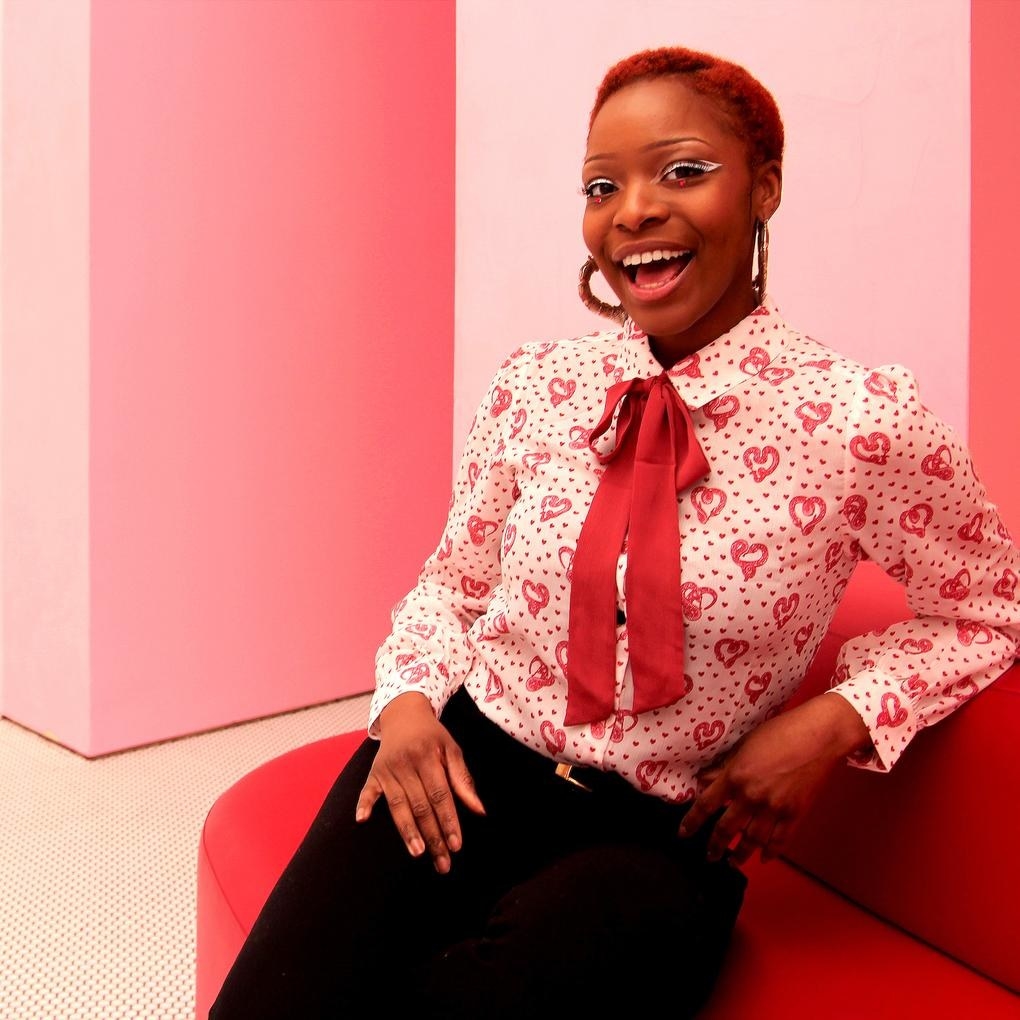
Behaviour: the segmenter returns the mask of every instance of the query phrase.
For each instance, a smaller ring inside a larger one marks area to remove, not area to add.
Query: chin
[[[625,310],[637,326],[650,336],[679,336],[693,328],[701,317],[688,314],[678,314],[665,309],[657,310],[650,310],[644,306],[628,310],[625,305]]]
[[[699,301],[692,295],[686,300],[664,303],[662,307],[650,307],[633,301],[624,307],[637,326],[650,336],[658,338],[675,338],[687,352],[700,348],[727,332],[757,307],[753,294],[732,295],[728,293],[713,301]]]

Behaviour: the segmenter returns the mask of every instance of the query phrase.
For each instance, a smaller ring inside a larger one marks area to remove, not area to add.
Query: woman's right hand
[[[451,854],[461,848],[462,838],[454,795],[472,811],[480,815],[486,813],[459,747],[436,717],[428,699],[422,694],[408,692],[397,697],[384,708],[379,717],[380,744],[371,770],[358,800],[355,819],[360,822],[368,819],[378,798],[385,797],[394,822],[410,853],[417,858],[428,849],[438,873],[447,873],[451,866]]]

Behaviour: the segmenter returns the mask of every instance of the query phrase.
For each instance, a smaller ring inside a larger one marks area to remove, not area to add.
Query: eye
[[[665,181],[678,181],[685,184],[688,180],[699,178],[720,168],[721,164],[705,160],[684,159],[673,162],[666,166],[661,175],[661,179]]]
[[[589,200],[600,199],[604,198],[616,191],[617,189],[613,182],[605,178],[597,178],[582,186],[581,190],[581,194]]]

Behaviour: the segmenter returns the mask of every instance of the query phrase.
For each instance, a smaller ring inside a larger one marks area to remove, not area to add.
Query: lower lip
[[[670,281],[657,287],[641,287],[636,285],[624,271],[623,280],[629,294],[634,300],[648,304],[654,303],[665,299],[680,285],[694,261],[694,256],[692,256],[679,274]]]

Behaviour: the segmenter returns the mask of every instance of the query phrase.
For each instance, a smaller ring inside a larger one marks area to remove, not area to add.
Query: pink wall
[[[972,63],[973,131],[971,157],[973,188],[972,197],[970,402],[970,441],[975,463],[1015,536],[1020,534],[1020,476],[1017,447],[1020,438],[1020,414],[1017,409],[1017,389],[1020,378],[1020,339],[1016,325],[1017,239],[1020,235],[1020,194],[1016,185],[1020,156],[1020,119],[1014,114],[1020,103],[1020,68],[1016,51],[1020,36],[1020,5],[1010,0],[974,0],[972,14]]]
[[[603,32],[617,0],[520,0],[512,14],[483,0],[456,3],[457,145],[456,377],[452,366],[454,3],[206,4],[104,0],[61,6],[6,0],[4,12],[2,386],[4,713],[90,755],[365,690],[388,611],[439,533],[448,490],[452,392],[454,454],[490,372],[518,342],[601,326],[575,299],[576,267],[583,258],[575,180],[592,89],[611,60],[643,46],[678,41],[734,56],[774,88],[788,124],[787,194],[773,233],[772,288],[792,320],[868,361],[901,360],[918,370],[928,401],[970,437],[978,467],[1015,527],[1020,514],[1011,390],[1020,358],[1007,326],[1014,274],[1001,246],[1020,216],[1011,180],[1020,155],[1018,131],[1001,113],[1020,92],[1010,41],[1020,37],[1020,6],[1003,0],[952,0],[885,6],[852,2],[694,5],[648,0]],[[973,160],[954,159],[970,142],[973,87]]]
[[[389,608],[407,589],[441,529],[449,489],[452,362],[454,86],[454,4],[321,3],[303,0],[205,4],[160,0],[92,0],[90,26],[88,126],[89,165],[71,176],[87,193],[89,231],[74,283],[88,290],[88,316],[75,319],[79,354],[87,336],[87,362],[72,381],[76,406],[88,408],[75,427],[63,411],[63,441],[87,443],[89,477],[68,484],[79,512],[87,504],[88,664],[74,682],[89,693],[88,739],[79,734],[80,706],[46,702],[44,718],[25,709],[23,671],[8,668],[5,713],[92,755],[371,689],[375,649],[387,630]],[[6,563],[8,607],[20,601],[30,569],[63,570],[44,550],[20,572]],[[28,654],[27,638],[8,614],[8,644]],[[24,527],[8,525],[8,548],[22,548]],[[30,58],[46,65],[46,39],[38,38]],[[47,415],[59,394],[51,389],[35,417]],[[37,485],[29,495],[34,506],[46,495]],[[10,346],[30,346],[24,330]],[[23,448],[27,433],[7,445]]]
[[[928,0],[924,3],[862,3],[856,0],[685,3],[657,0],[621,4],[620,0],[517,0],[511,8],[483,0],[461,0],[458,4],[457,313],[454,445],[458,453],[475,404],[503,356],[523,341],[575,334],[607,324],[584,310],[576,297],[576,273],[586,254],[580,235],[581,201],[577,194],[588,112],[600,77],[613,61],[643,47],[680,44],[720,53],[746,65],[773,90],[787,124],[784,202],[771,225],[770,289],[791,323],[867,362],[903,361],[918,373],[926,401],[965,433],[967,427],[969,176],[969,68],[969,0]]]
[[[2,321],[0,325],[2,438],[0,457],[2,472],[3,713],[75,746],[87,748],[90,737],[90,696],[88,686],[90,639],[88,516],[88,306],[88,139],[89,17],[87,5],[6,0],[3,11]]]

